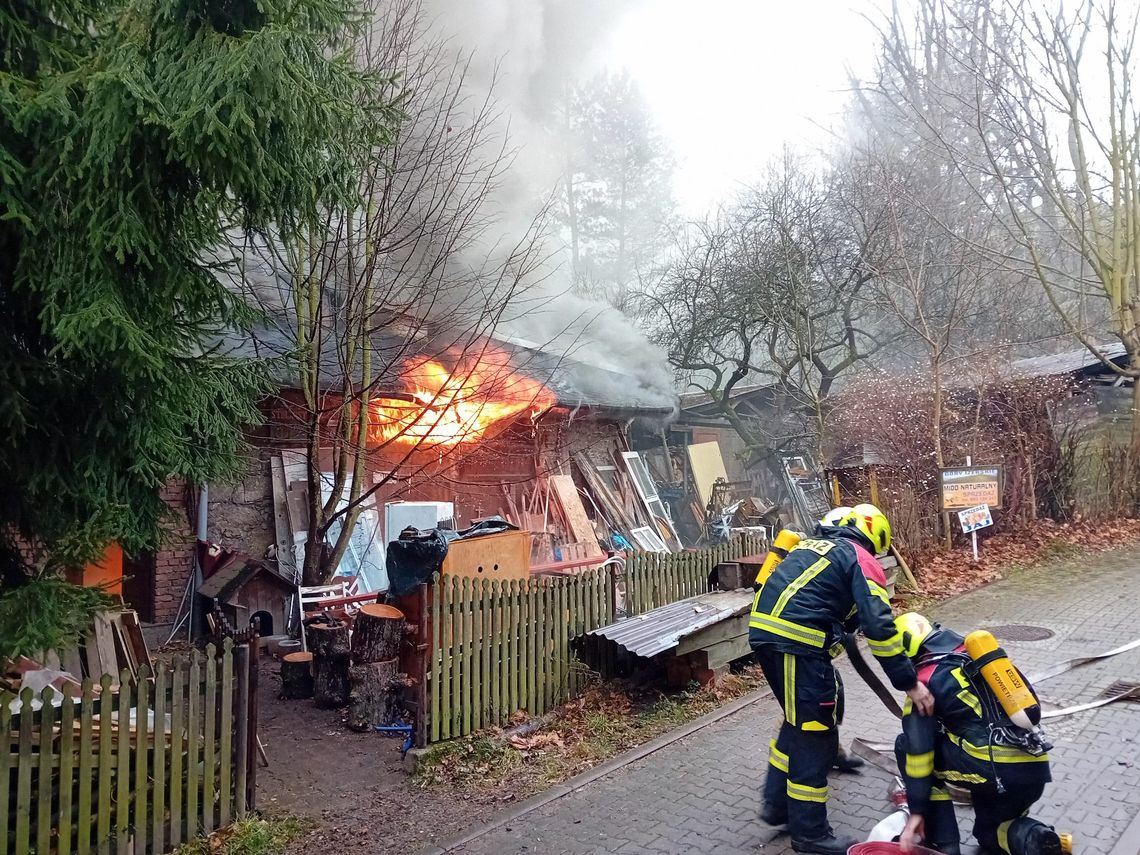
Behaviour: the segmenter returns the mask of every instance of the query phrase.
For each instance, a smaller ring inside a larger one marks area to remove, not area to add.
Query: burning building
[[[363,425],[367,450],[362,458],[367,499],[343,567],[348,573],[372,570],[371,587],[383,587],[383,549],[408,519],[423,524],[425,508],[435,508],[444,524],[458,529],[497,515],[531,534],[531,562],[539,567],[603,552],[597,542],[678,545],[665,509],[649,483],[639,483],[638,456],[630,451],[628,435],[632,425],[663,425],[675,414],[676,400],[670,388],[659,388],[578,353],[568,355],[519,340],[472,336],[460,348],[449,340],[390,341],[377,336],[378,362],[391,368],[362,389],[358,381],[348,403],[333,371],[320,384],[322,398],[316,408],[307,401],[295,367],[280,369],[276,391],[264,403],[265,423],[251,430],[249,468],[239,483],[211,485],[207,521],[208,539],[255,558],[275,557],[284,577],[291,578],[299,566],[307,506],[306,449],[314,416],[320,421],[317,457],[326,481],[334,481],[338,463],[338,420],[349,416]],[[140,611],[159,625],[174,622],[192,565],[192,529],[188,523],[171,548],[149,562],[151,607],[141,603]],[[262,357],[289,351],[290,341],[263,332],[247,351]],[[579,502],[568,515],[562,505]]]

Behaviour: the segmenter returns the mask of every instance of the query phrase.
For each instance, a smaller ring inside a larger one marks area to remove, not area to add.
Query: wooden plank
[[[169,669],[165,663],[159,663],[155,669],[154,690],[154,705],[155,735],[152,760],[153,778],[152,813],[152,826],[151,839],[153,852],[158,853],[167,851],[165,840],[166,784],[166,762],[167,740],[166,716],[168,708],[166,695],[169,684]],[[178,751],[178,736],[171,731],[170,738]]]
[[[136,731],[134,794],[135,809],[132,824],[134,831],[134,851],[141,853],[148,852],[149,818],[149,803],[151,794],[149,761],[151,755],[149,745],[165,741],[164,729],[158,719],[150,720],[150,666],[145,662],[141,662],[138,673],[136,704]],[[162,851],[156,847],[154,851]]]
[[[516,580],[509,580],[507,584],[508,604],[508,618],[507,655],[508,667],[506,691],[507,695],[506,705],[508,719],[519,707],[519,679],[521,668],[519,657],[520,605],[520,583]]]
[[[13,740],[11,703],[17,698],[9,691],[0,691],[0,807],[0,839],[6,847],[10,831],[9,822],[10,812],[7,807],[11,803],[10,780],[11,772],[16,756],[12,749]]]
[[[253,709],[253,700],[251,696],[253,689],[250,667],[250,644],[234,644],[234,674],[237,684],[234,696],[234,793],[237,819],[242,819],[250,809],[249,791],[250,773],[250,760],[257,752],[257,743],[250,744],[250,719]]]
[[[535,589],[537,585],[537,579],[530,579],[521,586],[520,598],[521,608],[520,641],[521,646],[520,659],[522,666],[520,677],[519,708],[533,715],[535,711],[534,700],[535,626]]]
[[[187,693],[188,697],[187,728],[188,740],[185,771],[186,776],[185,795],[186,808],[185,831],[187,838],[191,839],[202,832],[199,823],[200,793],[201,781],[199,764],[200,760],[199,749],[202,741],[201,702],[201,673],[200,654],[195,649],[191,654]]]
[[[570,671],[570,659],[569,642],[572,618],[569,607],[570,591],[568,587],[571,579],[563,578],[556,581],[557,596],[556,600],[557,612],[555,622],[558,633],[558,645],[556,653],[558,665],[558,683],[555,689],[555,704],[559,705],[567,699],[569,693]]]
[[[430,652],[431,658],[430,689],[431,693],[430,710],[430,743],[438,742],[442,738],[441,717],[443,695],[442,690],[444,662],[444,652],[441,646],[441,623],[444,619],[442,595],[444,591],[437,573],[431,584],[431,639]]]
[[[491,666],[491,688],[490,701],[491,709],[490,720],[492,724],[499,726],[506,722],[506,717],[503,710],[502,697],[503,676],[506,660],[504,654],[503,606],[505,605],[505,588],[508,580],[492,580],[491,585],[491,626],[492,650],[490,658]]]
[[[231,822],[234,795],[233,780],[233,733],[234,711],[233,707],[234,687],[233,654],[233,640],[229,638],[224,640],[221,658],[221,693],[219,770],[219,827],[225,828]]]
[[[467,735],[473,732],[473,676],[475,664],[475,647],[474,580],[465,577],[461,580],[460,597],[463,611],[464,635],[462,686],[463,716],[461,735]]]
[[[239,643],[233,647],[233,666],[236,680],[234,725],[235,745],[233,760],[235,775],[234,781],[235,797],[235,814],[238,819],[245,817],[249,807],[246,794],[248,781],[249,755],[255,752],[255,746],[249,744],[249,720],[251,709],[250,657],[248,644]]]
[[[270,461],[275,540],[279,567],[286,578],[295,578],[296,564],[293,551],[293,536],[290,524],[286,499],[286,486],[283,463],[280,455],[272,455]]]
[[[556,474],[547,476],[547,481],[557,499],[574,540],[582,544],[586,550],[585,557],[599,557],[604,554],[598,542],[594,527],[587,514],[580,495],[571,475],[567,474]]]
[[[120,855],[129,855],[130,831],[131,787],[130,785],[131,733],[130,717],[132,706],[132,684],[130,672],[124,667],[119,673],[118,718],[116,722],[116,787],[115,836],[116,847]]]
[[[484,642],[482,622],[486,610],[483,601],[483,579],[471,579],[471,589],[472,651],[472,678],[470,683],[472,694],[472,723],[470,733],[478,730],[482,727],[484,679],[482,670]]]
[[[95,845],[100,852],[108,851],[111,837],[111,816],[113,801],[111,788],[112,782],[112,766],[115,737],[114,733],[112,679],[111,674],[103,674],[100,678],[98,753],[99,762],[96,797],[97,824]]]
[[[706,647],[702,651],[707,659],[707,668],[715,669],[747,656],[752,652],[746,633],[732,638],[726,639]]]
[[[78,788],[78,809],[76,825],[76,855],[89,855],[91,848],[91,833],[94,822],[92,814],[92,782],[94,763],[92,731],[93,727],[94,684],[91,678],[85,678],[82,684],[79,727]]]
[[[450,730],[446,738],[455,738],[461,735],[463,698],[462,693],[461,671],[463,667],[463,659],[465,639],[464,631],[465,627],[461,589],[463,580],[452,577],[443,577],[443,582],[447,585],[450,599],[452,636],[451,640],[452,662],[449,673],[451,686],[451,718]]]
[[[71,855],[73,839],[73,822],[75,754],[75,711],[77,699],[65,697],[60,709],[59,770],[59,806],[58,837],[56,847],[57,855]],[[4,800],[0,798],[0,804],[7,804]],[[7,839],[0,833],[0,840]]]
[[[120,620],[138,666],[145,665],[151,667],[153,672],[153,664],[139,620],[137,613],[131,610],[127,610],[120,613]]]
[[[216,715],[218,699],[217,692],[217,680],[218,662],[216,646],[212,643],[207,645],[204,663],[205,681],[203,758],[202,833],[209,834],[216,828],[215,807],[215,786],[217,773],[216,762],[216,747],[218,724]]]
[[[128,670],[133,677],[137,673],[138,663],[135,657],[133,648],[128,640],[126,632],[121,623],[120,613],[110,613],[107,618],[116,652],[116,660]]]
[[[94,636],[103,673],[114,675],[118,680],[119,666],[111,622],[107,613],[100,613],[95,616],[94,625]]]
[[[183,842],[181,817],[184,813],[183,784],[183,765],[185,741],[184,719],[185,701],[184,695],[185,675],[182,657],[174,657],[170,672],[171,686],[171,722],[170,791],[169,799],[170,829],[169,849],[175,849]]]
[[[702,507],[707,507],[711,498],[714,482],[719,478],[728,480],[727,472],[719,444],[716,440],[688,445],[686,451],[690,466],[690,472]]]
[[[15,855],[28,855],[31,849],[30,822],[31,818],[33,755],[33,691],[29,688],[24,688],[20,694],[17,781],[15,834]]]
[[[47,853],[51,852],[51,833],[53,829],[52,814],[52,774],[54,755],[54,741],[55,709],[53,702],[56,692],[50,687],[45,687],[40,694],[41,706],[37,749],[38,755],[38,772],[36,780],[36,853]]]
[[[64,651],[61,657],[61,663],[64,670],[72,675],[77,682],[81,682],[84,676],[82,660],[78,647],[72,647]]]

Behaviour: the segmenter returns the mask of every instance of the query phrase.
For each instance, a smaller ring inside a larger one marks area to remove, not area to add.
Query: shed
[[[220,567],[199,586],[198,594],[219,603],[223,613],[234,627],[245,628],[255,616],[260,619],[260,636],[266,636],[284,632],[287,625],[288,601],[297,592],[294,583],[279,575],[268,562],[239,557]]]

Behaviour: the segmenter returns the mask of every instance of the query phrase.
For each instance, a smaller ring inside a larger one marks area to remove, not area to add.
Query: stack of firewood
[[[406,619],[401,611],[388,605],[373,603],[362,606],[352,622],[327,615],[306,621],[305,630],[309,651],[287,654],[282,660],[281,673],[283,698],[313,698],[318,707],[329,709],[349,707],[347,722],[352,729],[363,731],[393,723],[399,716],[401,690],[411,682],[399,669],[399,653],[406,629]]]

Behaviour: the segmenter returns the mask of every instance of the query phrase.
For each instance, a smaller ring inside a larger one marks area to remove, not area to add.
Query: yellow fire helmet
[[[841,525],[845,517],[849,515],[853,508],[846,506],[840,506],[829,511],[820,519],[820,524],[826,526],[836,526]]]
[[[855,527],[867,537],[873,545],[875,554],[880,555],[888,551],[891,541],[891,527],[885,515],[875,505],[864,503],[853,507],[840,524]]]
[[[918,654],[922,645],[933,631],[933,626],[923,615],[913,612],[907,612],[896,617],[894,621],[896,628],[902,635],[903,646],[908,657],[914,659]]]

